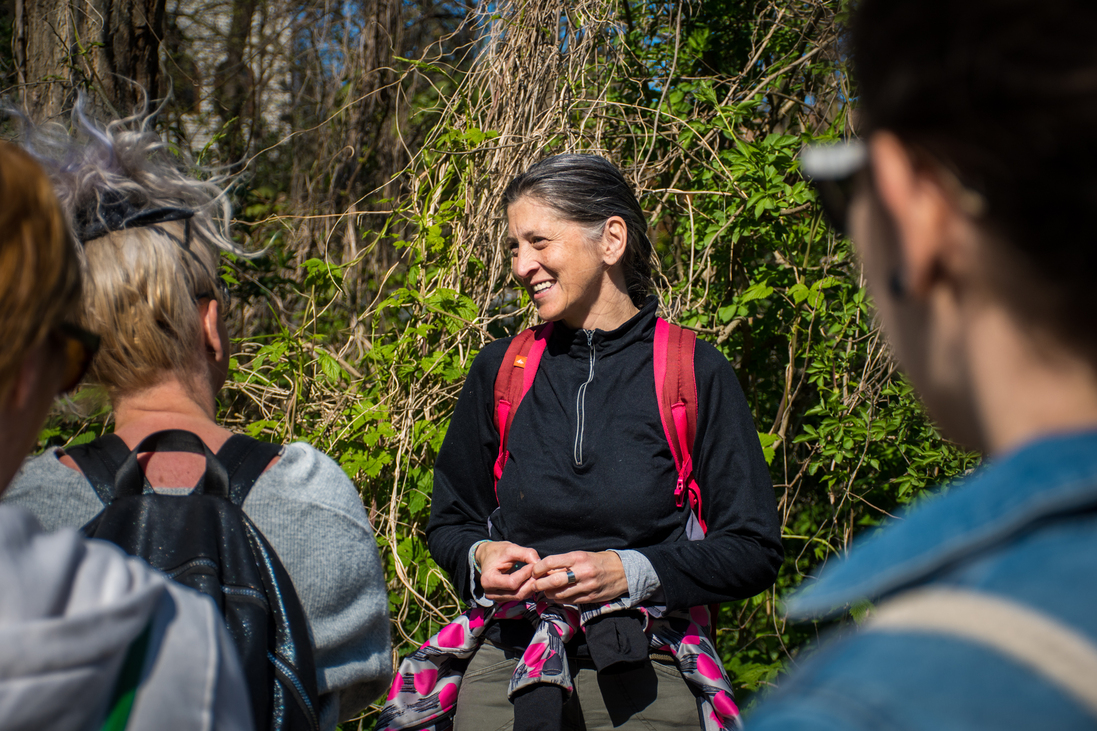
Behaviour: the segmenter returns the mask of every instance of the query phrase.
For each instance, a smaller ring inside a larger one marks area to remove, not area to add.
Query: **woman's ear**
[[[227,340],[225,330],[222,324],[219,309],[219,303],[214,297],[205,300],[199,306],[203,344],[210,359],[217,364],[227,359]]]
[[[936,175],[926,166],[918,164],[904,145],[895,135],[887,132],[877,132],[870,139],[871,160],[873,179],[880,199],[895,225],[899,240],[902,271],[895,273],[901,276],[907,292],[915,296],[925,296],[943,274],[947,277],[956,275],[956,237],[951,235],[958,213]]]
[[[612,216],[604,224],[601,244],[604,263],[607,267],[611,267],[621,261],[624,256],[627,246],[627,225],[621,216]]]

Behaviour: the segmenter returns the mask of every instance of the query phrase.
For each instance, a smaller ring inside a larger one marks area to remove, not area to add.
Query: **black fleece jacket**
[[[673,494],[678,474],[661,423],[655,394],[653,352],[657,302],[653,296],[638,314],[613,332],[574,330],[556,322],[533,385],[515,414],[509,438],[510,454],[495,497],[492,472],[500,441],[493,422],[493,384],[511,337],[490,343],[473,361],[435,466],[432,510],[427,532],[428,547],[436,562],[449,573],[465,601],[471,601],[468,550],[479,539],[506,540],[535,549],[542,557],[574,550],[636,549],[648,558],[661,581],[667,606],[672,610],[750,597],[772,586],[782,559],[779,520],[768,470],[745,398],[731,365],[715,348],[698,340],[694,360],[699,402],[697,431],[692,454],[708,532],[703,541],[687,540],[688,505],[678,509]]]

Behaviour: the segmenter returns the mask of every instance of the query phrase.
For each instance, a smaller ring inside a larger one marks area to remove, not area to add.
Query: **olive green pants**
[[[591,667],[571,667],[575,691],[565,706],[563,728],[569,731],[608,731],[612,729],[659,731],[666,729],[701,729],[697,698],[675,667],[653,662],[638,669],[621,673],[600,675]],[[502,650],[485,643],[472,659],[463,679],[456,707],[455,731],[503,731],[513,727],[513,706],[507,698],[508,685],[518,659],[508,659]]]

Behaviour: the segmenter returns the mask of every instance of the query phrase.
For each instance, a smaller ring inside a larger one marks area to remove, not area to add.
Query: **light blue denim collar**
[[[972,553],[1006,541],[1040,519],[1097,505],[1097,431],[1042,438],[985,465],[969,476],[954,484],[946,494],[935,496],[867,540],[859,541],[848,557],[825,569],[820,579],[794,595],[788,606],[790,616],[795,619],[821,618],[839,613],[854,602],[873,600],[930,577]]]

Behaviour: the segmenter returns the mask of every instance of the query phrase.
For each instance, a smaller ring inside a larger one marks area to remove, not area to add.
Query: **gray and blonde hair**
[[[47,169],[64,210],[71,221],[102,219],[104,208],[123,199],[130,209],[180,208],[195,212],[191,218],[115,230],[80,243],[86,276],[80,324],[102,336],[100,350],[89,372],[90,378],[105,387],[112,398],[156,385],[166,374],[200,370],[201,323],[198,297],[212,296],[224,307],[218,270],[220,250],[246,255],[227,236],[232,207],[217,180],[202,180],[186,171],[193,166],[185,155],[172,149],[152,128],[151,116],[143,113],[102,125],[88,115],[82,99],[73,111],[71,130],[55,123],[35,127],[24,120],[23,144]]]

